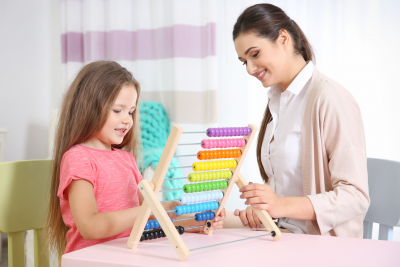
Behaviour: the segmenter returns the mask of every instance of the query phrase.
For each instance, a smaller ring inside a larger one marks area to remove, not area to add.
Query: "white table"
[[[158,244],[156,245],[141,245],[136,249],[132,250],[127,245],[128,237],[121,238],[89,247],[62,255],[62,267],[101,267],[170,266],[197,266],[201,267],[210,266],[303,266],[311,267],[315,266],[334,267],[361,266],[365,267],[386,266],[400,266],[400,242],[351,238],[309,235],[293,234],[284,233],[281,239],[274,242],[270,236],[265,236],[233,243],[191,251],[191,256],[185,261],[181,262],[166,237],[145,242],[149,244]],[[259,236],[266,232],[244,230],[224,229],[214,231],[213,235],[207,236],[202,234],[184,233],[182,238],[189,250],[201,247],[208,246],[245,238]]]

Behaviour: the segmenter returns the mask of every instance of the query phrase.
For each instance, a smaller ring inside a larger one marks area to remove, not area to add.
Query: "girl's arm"
[[[140,207],[143,203],[144,198],[140,191],[139,190],[139,201]]]
[[[113,236],[133,227],[133,225],[139,213],[140,206],[124,210],[111,212],[98,213],[96,200],[94,195],[92,183],[84,180],[74,180],[67,188],[68,197],[73,218],[78,230],[85,239],[101,239]],[[173,223],[176,225],[180,225],[186,228],[192,226],[205,224],[205,221],[201,222],[198,222],[193,219]],[[214,225],[215,229],[219,229],[223,227],[225,215],[225,209],[219,216],[214,219]],[[175,203],[163,203],[166,210],[174,209]],[[204,231],[202,227],[187,231],[190,232],[199,232]],[[139,196],[139,203],[142,204],[144,198],[141,193]],[[183,215],[178,218],[189,217],[188,215]]]
[[[98,213],[96,200],[94,194],[93,187],[90,182],[83,180],[74,180],[67,188],[68,198],[73,218],[78,230],[85,239],[101,239],[113,236],[133,227],[133,225],[139,213],[140,206],[124,210],[111,212]],[[139,198],[140,204],[143,200],[141,194]]]

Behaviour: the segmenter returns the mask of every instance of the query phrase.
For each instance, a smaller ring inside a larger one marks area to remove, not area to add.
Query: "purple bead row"
[[[239,136],[245,136],[250,135],[251,131],[252,130],[248,127],[226,127],[222,128],[211,128],[207,129],[207,136],[210,137],[220,137]]]

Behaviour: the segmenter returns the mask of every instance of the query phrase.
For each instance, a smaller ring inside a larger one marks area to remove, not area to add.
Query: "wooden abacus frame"
[[[158,221],[166,236],[182,261],[187,259],[190,255],[189,249],[188,249],[157,197],[167,171],[174,154],[179,141],[183,132],[183,128],[174,124],[171,129],[170,133],[151,182],[150,183],[145,180],[141,181],[138,186],[144,198],[139,214],[135,222],[127,243],[130,248],[135,249],[138,245],[151,211],[153,211],[154,215]],[[227,188],[224,189],[224,196],[220,203],[218,210],[214,213],[216,217],[223,209],[235,182],[239,189],[248,184],[244,178],[240,173],[240,169],[246,156],[248,151],[257,131],[257,126],[250,124],[248,126],[251,130],[251,134],[243,137],[246,141],[246,145],[240,148],[242,152],[241,156],[235,159],[237,162],[237,166],[231,170],[233,174]],[[258,217],[269,232],[276,232],[271,236],[275,241],[281,238],[281,232],[268,213],[264,210],[255,210]],[[212,235],[214,229],[212,225],[207,223],[203,231],[208,235]]]

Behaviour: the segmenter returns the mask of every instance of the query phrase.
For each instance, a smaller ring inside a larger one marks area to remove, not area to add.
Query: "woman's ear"
[[[279,45],[283,46],[284,50],[286,50],[289,46],[290,36],[286,30],[285,29],[281,29],[283,30],[280,30],[280,32],[279,36],[277,40]]]

